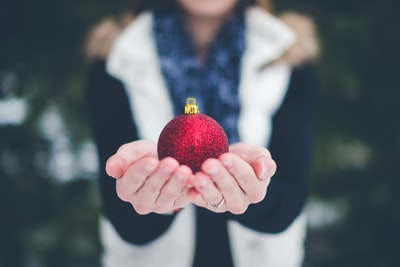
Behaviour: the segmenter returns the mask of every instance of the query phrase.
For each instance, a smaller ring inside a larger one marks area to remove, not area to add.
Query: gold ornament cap
[[[184,113],[190,115],[195,114],[199,114],[200,112],[198,107],[196,103],[196,98],[187,98],[186,101],[185,110],[184,108]]]

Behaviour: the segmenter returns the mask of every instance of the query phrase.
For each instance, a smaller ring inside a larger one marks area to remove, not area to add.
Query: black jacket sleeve
[[[129,203],[121,201],[118,197],[116,193],[115,179],[108,176],[105,171],[105,164],[108,158],[115,153],[121,145],[138,139],[138,134],[133,119],[126,92],[122,84],[117,80],[106,73],[104,61],[98,61],[91,64],[89,68],[86,84],[86,103],[93,136],[98,152],[100,170],[99,175],[99,182],[101,198],[102,210],[106,218],[110,220],[116,230],[123,239],[131,243],[138,244],[145,244],[155,239],[164,233],[169,227],[173,221],[174,215],[162,215],[152,214],[144,216],[137,214]]]
[[[308,179],[310,175],[312,163],[313,137],[313,119],[315,111],[316,96],[319,88],[319,81],[315,65],[311,64],[305,64],[293,70],[287,94],[280,108],[273,118],[273,126],[271,139],[269,148],[273,158],[277,164],[277,171],[272,179],[268,189],[266,198],[260,203],[250,206],[244,215],[238,216],[232,216],[232,218],[253,229],[264,232],[275,233],[281,232],[289,226],[300,213],[306,201],[308,188]]]

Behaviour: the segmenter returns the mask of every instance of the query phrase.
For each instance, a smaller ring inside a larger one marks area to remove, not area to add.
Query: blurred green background
[[[84,0],[77,1],[25,0],[5,0],[0,3],[0,231],[0,267],[70,267],[99,266],[100,247],[97,234],[97,219],[99,207],[95,178],[97,167],[94,148],[86,121],[83,93],[87,63],[83,57],[82,44],[91,25],[105,16],[118,14],[130,5],[130,1]],[[318,27],[322,51],[319,63],[322,86],[316,131],[315,163],[310,187],[311,195],[307,210],[309,217],[309,229],[305,267],[332,267],[336,266],[391,267],[400,266],[400,147],[400,106],[399,65],[400,31],[399,1],[345,0],[282,0],[275,3],[277,11],[294,10],[313,16]]]

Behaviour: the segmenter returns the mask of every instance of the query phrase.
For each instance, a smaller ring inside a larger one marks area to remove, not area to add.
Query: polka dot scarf
[[[175,115],[182,114],[185,103],[187,97],[196,97],[201,113],[206,114],[218,121],[225,130],[231,143],[239,141],[237,126],[240,109],[238,90],[240,75],[241,60],[245,46],[245,34],[244,13],[238,11],[233,14],[220,29],[208,52],[206,59],[203,63],[196,56],[194,43],[189,33],[179,10],[175,10],[164,14],[154,14],[154,33],[163,75],[167,84],[174,107]]]

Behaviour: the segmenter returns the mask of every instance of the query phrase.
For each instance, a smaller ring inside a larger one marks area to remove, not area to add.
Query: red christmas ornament
[[[189,166],[194,173],[200,170],[201,165],[207,158],[217,158],[222,154],[229,151],[229,143],[226,134],[221,126],[215,120],[208,116],[200,113],[195,98],[187,98],[184,114],[179,115],[170,121],[163,129],[159,137],[157,149],[158,149],[158,156],[160,160],[169,156],[175,158],[180,164]]]

